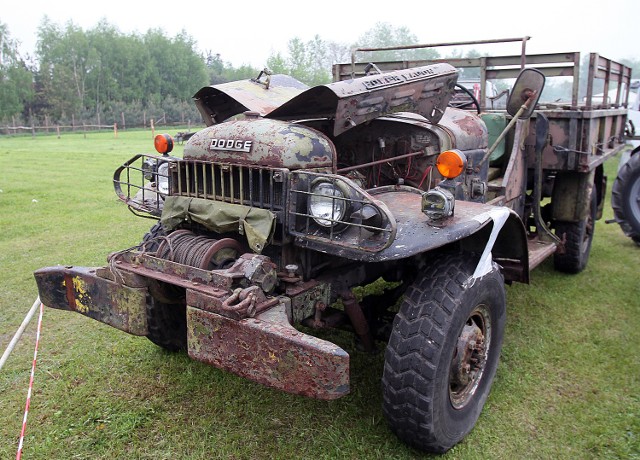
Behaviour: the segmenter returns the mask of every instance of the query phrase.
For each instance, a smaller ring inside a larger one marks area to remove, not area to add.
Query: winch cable
[[[187,230],[178,230],[167,236],[160,244],[157,251],[157,257],[186,265],[203,269],[222,268],[227,261],[224,255],[231,256],[235,261],[235,256],[241,249],[240,245],[234,240],[227,238],[219,240],[197,235]],[[230,254],[221,251],[232,252]]]
[[[36,340],[32,365],[27,396],[23,421],[16,457],[16,460],[20,460],[22,456],[22,451],[24,443],[24,437],[26,429],[27,420],[30,404],[34,379],[37,357],[37,355],[40,337],[42,325],[42,321],[44,306],[38,297],[34,305],[39,304],[40,310],[37,328]]]

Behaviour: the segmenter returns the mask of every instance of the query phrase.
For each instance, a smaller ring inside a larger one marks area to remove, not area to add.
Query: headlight
[[[158,167],[156,185],[159,193],[165,195],[169,195],[169,165],[166,161]]]
[[[453,215],[455,200],[453,195],[448,190],[438,187],[435,188],[423,193],[422,198],[422,210],[430,219],[437,220]]]
[[[324,227],[330,227],[334,226],[342,221],[345,215],[347,206],[344,192],[334,183],[321,181],[312,186],[308,204],[308,212],[313,218],[315,222]]]
[[[142,164],[142,169],[145,179],[152,181],[154,180],[157,169],[157,160],[154,158],[147,158]]]

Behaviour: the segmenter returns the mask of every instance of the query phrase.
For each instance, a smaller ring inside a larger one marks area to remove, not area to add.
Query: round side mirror
[[[532,114],[543,90],[545,82],[545,76],[538,70],[531,68],[526,68],[521,71],[515,83],[508,100],[507,105],[507,111],[510,115],[515,117],[517,113],[525,102],[533,96],[526,109],[520,114],[519,118],[524,119],[529,118]]]

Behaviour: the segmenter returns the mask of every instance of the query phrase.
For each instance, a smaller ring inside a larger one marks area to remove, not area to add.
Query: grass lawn
[[[338,334],[331,338],[352,353],[352,394],[337,401],[325,402],[281,393],[188,359],[186,355],[166,353],[144,338],[134,337],[76,314],[46,308],[24,450],[24,459],[111,458],[155,459],[386,458],[401,459],[422,458],[426,455],[406,447],[389,431],[382,416],[380,386],[383,356],[356,352],[349,337]],[[532,284],[507,286],[508,319],[501,361],[492,393],[475,429],[464,441],[442,457],[447,459],[488,458],[640,458],[640,249],[615,226],[598,221],[589,266],[579,276],[556,273],[549,260],[532,273]],[[153,222],[133,216],[114,195],[111,181],[114,168],[135,154],[153,151],[150,131],[108,133],[69,134],[35,137],[0,137],[0,350],[4,350],[37,295],[32,272],[38,268],[57,264],[95,266],[104,264],[108,253],[137,244]],[[35,339],[35,319],[0,374],[0,458],[14,458],[21,426]],[[615,160],[606,165],[611,184],[615,175]],[[613,217],[607,202],[604,219]]]

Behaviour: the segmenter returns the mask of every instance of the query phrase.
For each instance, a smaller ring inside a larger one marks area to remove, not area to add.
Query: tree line
[[[261,70],[248,65],[234,66],[213,50],[201,54],[195,41],[184,31],[171,38],[158,29],[151,29],[144,33],[123,33],[115,26],[104,20],[86,31],[71,21],[62,26],[44,17],[38,28],[35,55],[29,58],[23,57],[6,24],[0,23],[0,124],[106,124],[135,125],[152,118],[184,123],[189,120],[199,124],[200,116],[190,98],[202,86],[255,77]],[[332,63],[349,61],[352,47],[386,47],[420,42],[407,27],[395,27],[387,23],[377,23],[360,37],[356,43],[348,44],[326,40],[317,35],[308,42],[295,37],[288,41],[287,51],[271,53],[265,64],[272,72],[288,74],[311,86],[330,82]],[[435,59],[441,57],[435,49],[420,49],[409,51],[379,51],[374,56],[361,53],[359,60]],[[640,61],[622,61],[640,71]],[[481,54],[472,49],[464,57],[476,57]],[[462,57],[461,52],[455,51],[450,57]]]
[[[211,50],[202,54],[197,48],[197,43],[184,31],[170,38],[158,29],[151,29],[143,34],[122,32],[104,19],[91,29],[85,30],[71,22],[61,26],[45,17],[38,28],[35,56],[28,58],[21,56],[18,43],[12,38],[7,25],[0,22],[0,124],[46,124],[117,123],[121,125],[126,120],[149,120],[154,117],[176,122],[199,121],[200,117],[190,98],[202,86],[255,77],[261,70],[248,65],[236,67]],[[350,49],[355,46],[387,46],[417,42],[417,37],[404,27],[397,28],[385,23],[378,23],[354,44],[344,44],[325,40],[318,36],[307,42],[295,37],[289,41],[286,53],[277,52],[268,57],[266,65],[272,72],[288,74],[311,86],[331,82],[331,64],[350,59]],[[437,58],[437,52],[422,50],[414,53],[415,58]],[[379,60],[398,58],[397,53],[389,52],[378,56]]]

